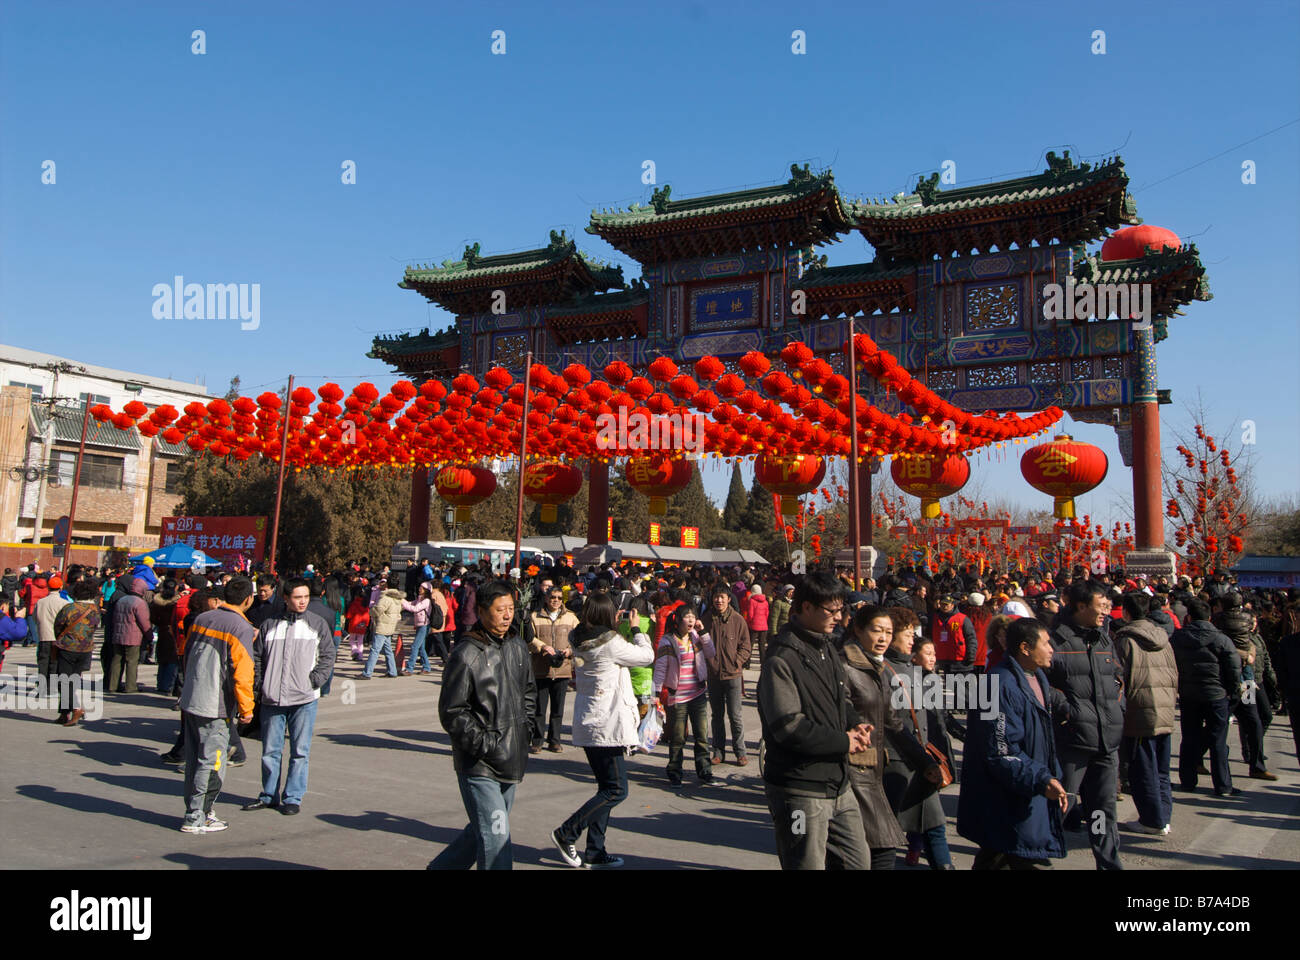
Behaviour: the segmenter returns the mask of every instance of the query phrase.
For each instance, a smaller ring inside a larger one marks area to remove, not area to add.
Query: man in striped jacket
[[[180,702],[185,728],[185,756],[186,812],[180,831],[188,833],[208,833],[226,829],[229,825],[211,812],[221,788],[228,759],[231,720],[252,721],[254,664],[247,650],[257,632],[244,616],[252,602],[253,588],[250,580],[241,576],[227,582],[223,601],[217,608],[197,615],[186,639],[185,682]]]

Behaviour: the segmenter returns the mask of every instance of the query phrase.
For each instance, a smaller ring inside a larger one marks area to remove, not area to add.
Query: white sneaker
[[[564,842],[559,833],[558,828],[552,832],[552,839],[563,860],[571,867],[580,868],[584,866],[584,862],[582,858],[578,853],[574,844]]]
[[[1171,825],[1166,823],[1160,830],[1160,835],[1169,835],[1171,832]]]
[[[218,818],[214,815],[209,813],[204,824],[204,832],[217,832],[222,831],[228,828],[229,824],[225,821]]]

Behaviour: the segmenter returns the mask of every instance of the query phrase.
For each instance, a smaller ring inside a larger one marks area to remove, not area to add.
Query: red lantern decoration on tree
[[[626,478],[630,486],[649,498],[648,514],[660,517],[666,513],[666,499],[685,488],[690,481],[693,471],[693,465],[689,460],[672,458],[664,453],[648,457],[632,458],[627,463]]]
[[[471,508],[487,499],[496,489],[496,477],[491,471],[479,466],[446,466],[435,475],[434,485],[440,497],[446,502],[456,507],[456,521],[460,523],[469,521],[471,517]]]
[[[891,476],[900,489],[921,499],[921,516],[925,519],[934,519],[940,516],[939,499],[955,494],[965,486],[970,476],[969,464],[965,457],[955,452],[941,455],[916,455],[905,457],[896,456],[891,459]]]
[[[823,458],[806,454],[783,456],[763,454],[755,460],[755,481],[768,491],[781,496],[781,512],[784,517],[798,514],[798,498],[814,490],[825,478],[826,466]]]
[[[557,506],[567,502],[580,491],[582,483],[582,473],[575,466],[556,461],[545,461],[530,465],[525,469],[523,477],[523,495],[530,501],[541,505],[541,522],[546,523],[555,523],[557,518]]]
[[[1054,515],[1057,519],[1072,520],[1075,516],[1074,497],[1092,490],[1106,478],[1109,463],[1104,452],[1092,444],[1075,441],[1068,435],[1058,435],[1049,443],[1038,445],[1025,452],[1020,463],[1022,475],[1034,488],[1055,498]]]

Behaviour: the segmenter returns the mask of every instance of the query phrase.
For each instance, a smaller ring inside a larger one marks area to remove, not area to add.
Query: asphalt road
[[[454,777],[448,739],[435,718],[439,676],[353,681],[361,666],[348,659],[345,646],[331,696],[322,700],[312,748],[309,789],[300,816],[289,818],[272,811],[244,813],[238,807],[258,796],[260,744],[249,740],[250,762],[229,772],[215,811],[231,828],[212,835],[179,833],[183,804],[180,768],[162,765],[157,756],[173,743],[180,721],[169,700],[153,693],[107,695],[102,717],[69,729],[51,722],[57,710],[0,709],[0,864],[7,868],[423,868],[467,822]],[[714,785],[694,783],[688,743],[685,786],[672,789],[665,780],[666,746],[629,762],[630,796],[613,814],[607,846],[632,868],[776,868],[772,831],[756,764],[716,767]],[[1293,869],[1300,861],[1300,772],[1285,717],[1271,727],[1265,749],[1278,782],[1249,780],[1239,759],[1232,760],[1232,775],[1246,797],[1238,802],[1216,799],[1206,783],[1195,795],[1176,792],[1172,831],[1166,838],[1122,832],[1122,856],[1126,869]],[[516,867],[564,869],[549,839],[550,831],[595,791],[582,750],[566,745],[564,753],[531,756],[511,820]],[[944,790],[949,840],[957,869],[970,868],[975,848],[955,833],[957,786]],[[1093,869],[1085,833],[1071,833],[1068,856],[1057,868]],[[35,647],[10,649],[3,672],[35,668]],[[745,700],[746,734],[754,758],[760,728],[753,698]],[[1137,819],[1131,799],[1123,798],[1118,809],[1121,822]],[[141,667],[141,689],[152,690],[156,667]],[[1229,736],[1234,758],[1240,755],[1235,726]]]

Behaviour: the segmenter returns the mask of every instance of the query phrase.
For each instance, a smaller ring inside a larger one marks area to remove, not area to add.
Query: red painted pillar
[[[863,547],[873,546],[872,479],[869,459],[858,467],[859,473],[858,489],[860,494],[860,501],[858,505],[858,512],[861,535],[861,543]]]
[[[1164,550],[1164,540],[1161,480],[1161,460],[1155,344],[1153,326],[1149,320],[1133,327],[1135,372],[1134,401],[1131,407],[1133,478],[1133,490],[1135,510],[1135,546],[1137,550]]]
[[[1137,550],[1164,549],[1164,542],[1161,479],[1160,433],[1158,403],[1153,401],[1143,401],[1132,405],[1133,494],[1135,510],[1135,546]]]
[[[410,518],[408,536],[410,542],[424,543],[428,541],[431,486],[428,481],[428,468],[422,466],[414,469],[412,475]]]
[[[587,541],[591,544],[608,544],[609,492],[609,467],[608,463],[592,459],[589,463],[588,483],[589,491],[588,522]]]

